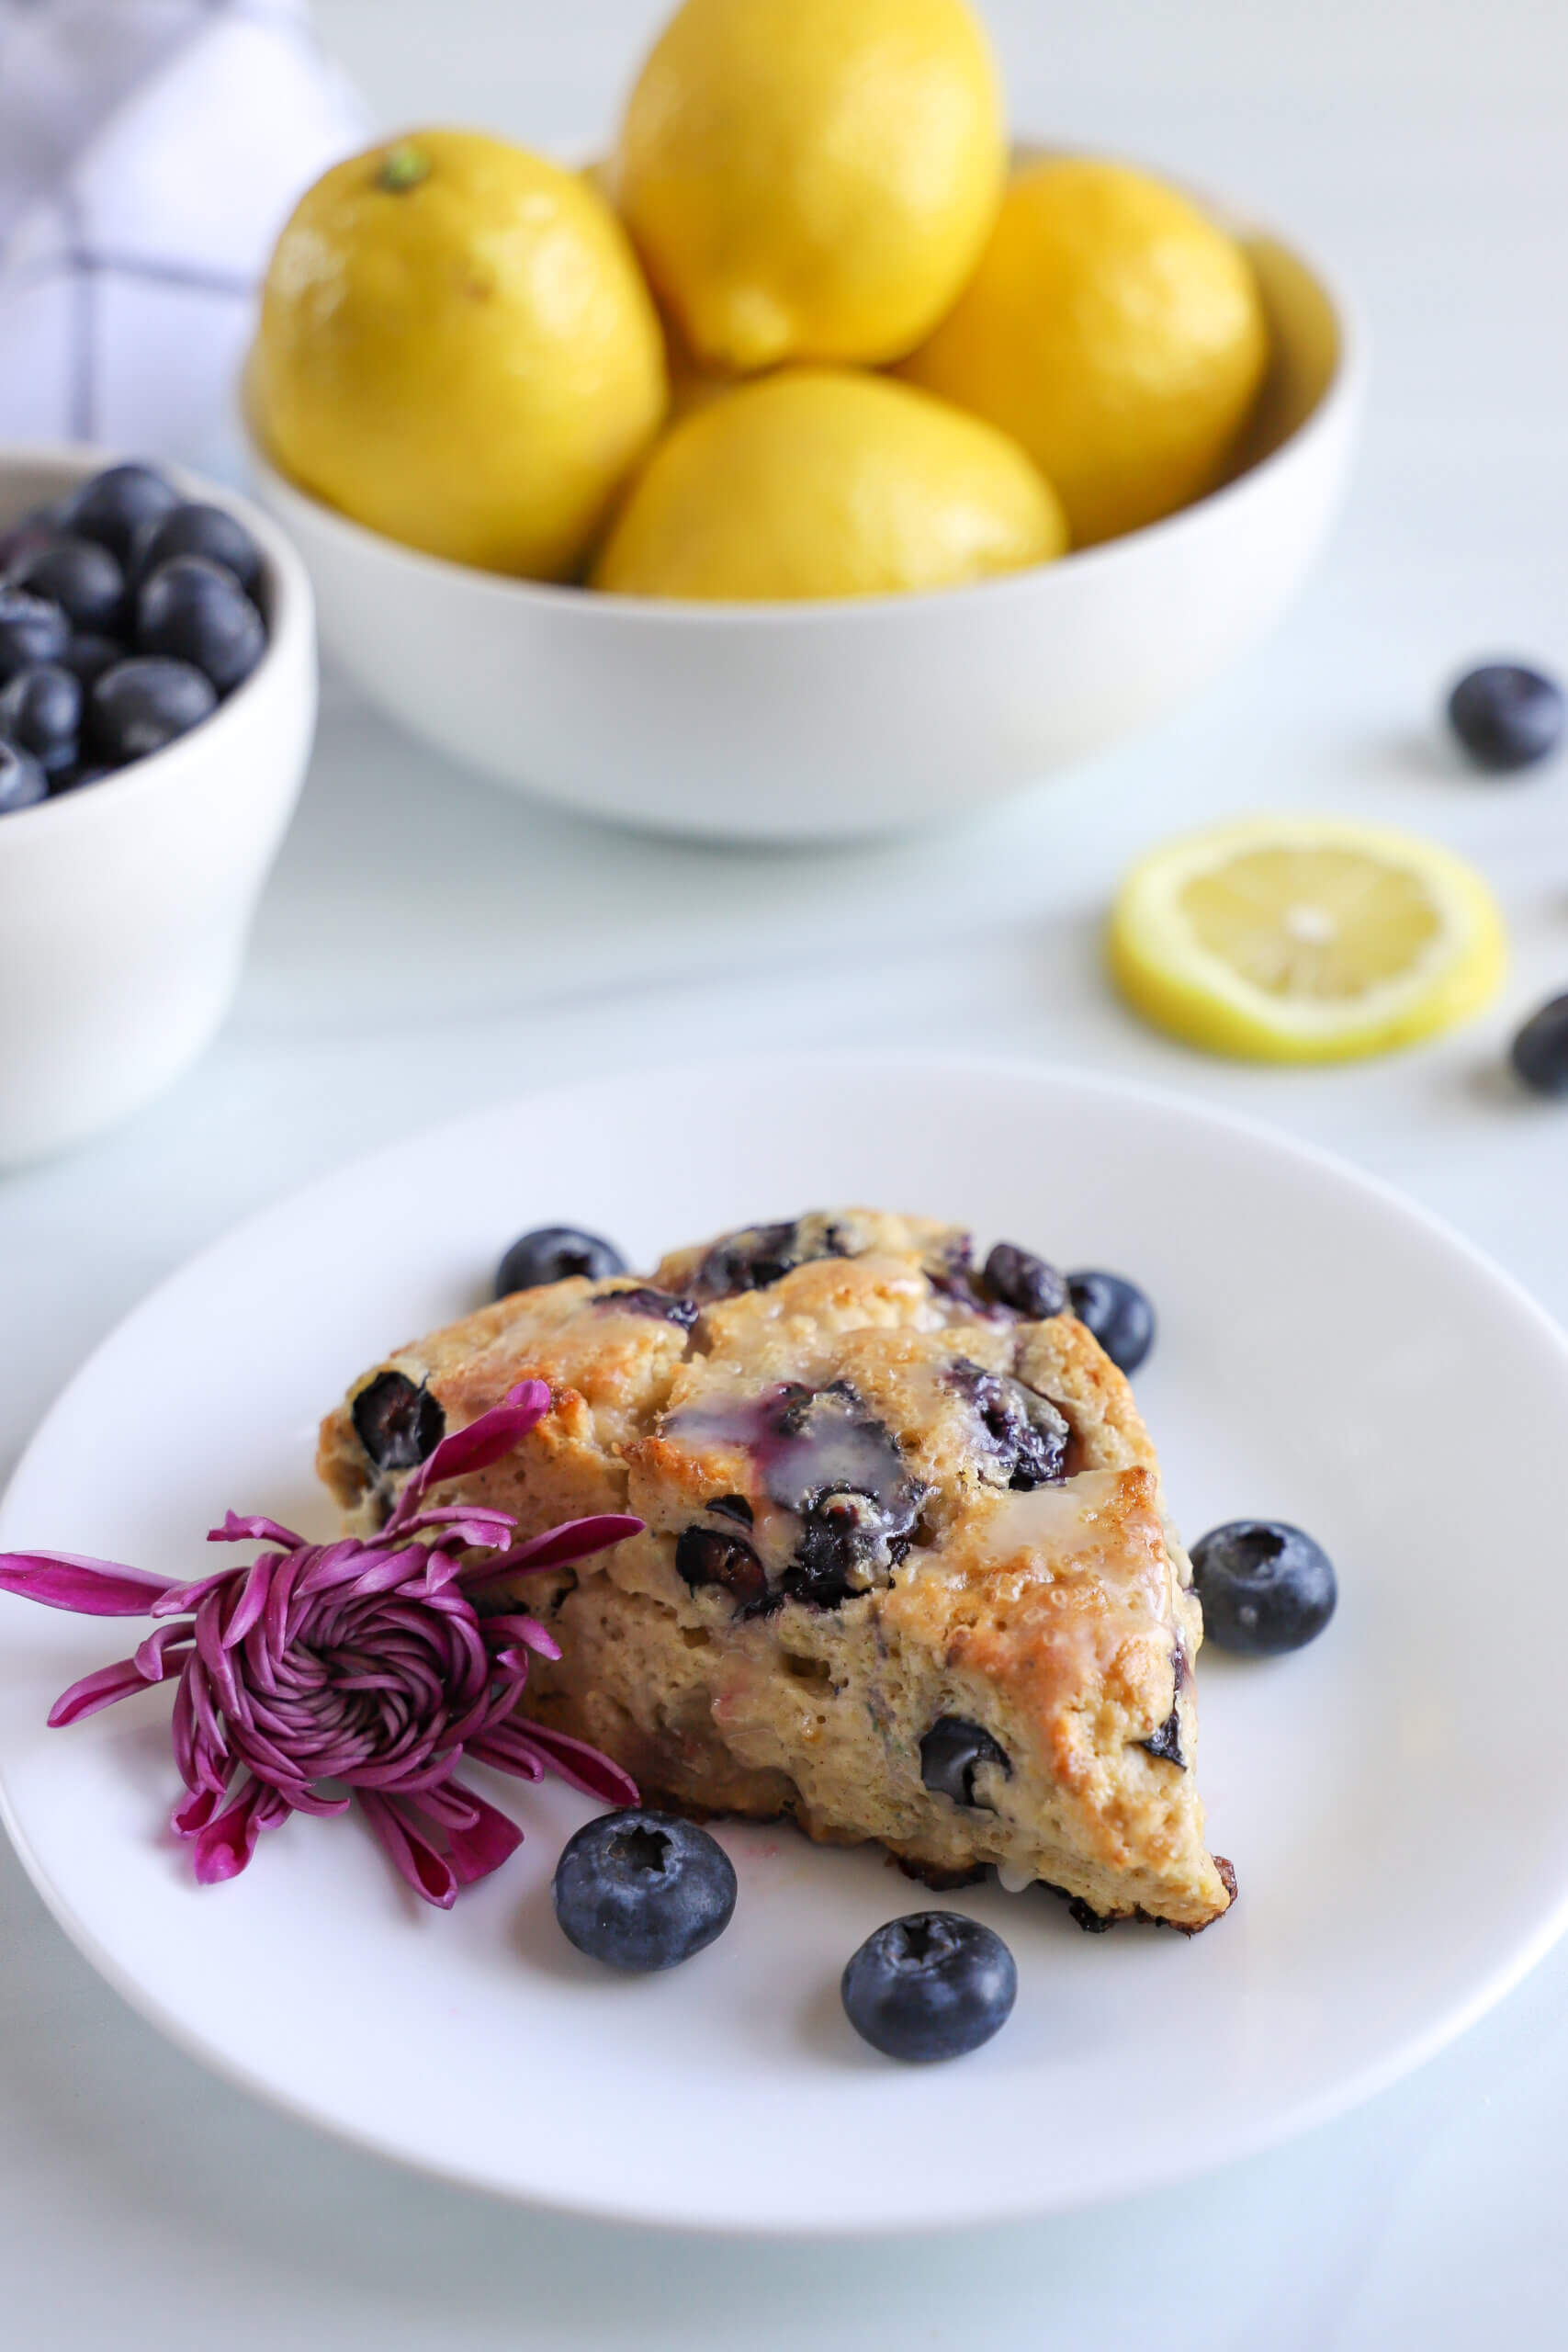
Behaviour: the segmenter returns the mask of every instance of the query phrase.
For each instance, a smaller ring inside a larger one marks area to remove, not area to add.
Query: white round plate
[[[838,2008],[842,1962],[874,1925],[931,1900],[872,1852],[816,1849],[785,1827],[723,1830],[741,1882],[734,1926],[710,1951],[670,1975],[621,1982],[568,1948],[551,1918],[549,1876],[563,1837],[592,1808],[562,1788],[486,1781],[527,1826],[520,1855],[443,1917],[407,1896],[357,1823],[290,1820],[231,1885],[199,1892],[163,1825],[175,1783],[162,1691],[54,1734],[43,1717],[65,1682],[131,1647],[141,1630],[1,1599],[0,1762],[9,1829],[65,1930],[138,2008],[234,2079],[369,2148],[516,2198],[607,2217],[742,2233],[917,2229],[1037,2213],[1130,2190],[1235,2157],[1348,2106],[1424,2058],[1505,1992],[1561,1932],[1568,1902],[1568,1774],[1562,1770],[1562,1669],[1568,1631],[1568,1340],[1498,1272],[1392,1194],[1292,1144],[1148,1091],[1029,1069],[954,1062],[808,1059],[628,1075],[520,1102],[390,1148],[255,1219],[179,1273],[124,1323],[60,1400],[17,1473],[0,1518],[0,1544],[90,1552],[172,1573],[197,1571],[205,1531],[227,1505],[328,1532],[310,1469],[315,1422],[365,1363],[478,1303],[501,1249],[523,1227],[563,1218],[615,1235],[637,1264],[674,1241],[819,1204],[863,1201],[922,1211],[1144,1281],[1162,1316],[1157,1351],[1136,1385],[1186,1531],[1249,1513],[1309,1526],[1338,1561],[1341,1608],[1314,1647],[1276,1662],[1201,1658],[1201,1774],[1213,1844],[1239,1871],[1235,1911],[1195,1939],[1139,1927],[1085,1937],[1049,1896],[977,1889],[943,1898],[998,1926],[1020,1963],[1014,2018],[985,2051],[946,2067],[899,2069],[856,2041]]]

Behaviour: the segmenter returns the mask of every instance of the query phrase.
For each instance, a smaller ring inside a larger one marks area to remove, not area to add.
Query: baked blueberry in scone
[[[913,1872],[947,1884],[988,1866],[1065,1891],[1086,1925],[1136,1913],[1195,1930],[1226,1909],[1235,1882],[1206,1850],[1196,1780],[1195,1658],[1202,1628],[1188,1561],[1163,1510],[1156,1459],[1124,1377],[1070,1312],[1038,1313],[1066,1290],[1046,1262],[1010,1247],[976,1267],[964,1233],[927,1221],[850,1209],[758,1227],[670,1255],[651,1275],[566,1280],[515,1294],[372,1366],[322,1426],[319,1468],[357,1530],[377,1526],[414,1462],[527,1376],[548,1383],[555,1408],[506,1459],[452,1490],[517,1513],[523,1533],[588,1511],[631,1510],[646,1532],[568,1571],[526,1581],[527,1605],[555,1623],[564,1657],[530,1673],[528,1710],[609,1751],[638,1780],[645,1801],[690,1814],[792,1817],[812,1838],[842,1844],[878,1839]]]

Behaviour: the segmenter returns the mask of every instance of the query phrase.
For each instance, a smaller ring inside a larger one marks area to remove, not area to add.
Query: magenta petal
[[[275,1555],[264,1555],[251,1566],[221,1634],[224,1648],[236,1647],[263,1615],[270,1588],[273,1569],[278,1563]]]
[[[142,1641],[134,1654],[136,1666],[144,1681],[151,1685],[165,1679],[179,1670],[192,1645],[191,1629],[188,1624],[167,1620]]]
[[[60,1610],[101,1616],[145,1615],[153,1613],[153,1603],[168,1589],[170,1579],[152,1577],[120,1565],[86,1556],[45,1552],[0,1554],[0,1589]]]
[[[448,1860],[460,1887],[470,1884],[499,1868],[523,1842],[523,1832],[503,1812],[465,1787],[462,1792],[477,1809],[478,1818],[470,1827],[447,1827]]]
[[[408,1823],[406,1809],[396,1808],[386,1799],[370,1791],[361,1793],[359,1803],[374,1831],[400,1875],[423,1899],[441,1909],[452,1908],[459,1884],[451,1865]]]
[[[481,1633],[487,1641],[498,1634],[509,1637],[539,1655],[550,1659],[558,1659],[562,1654],[559,1645],[545,1626],[530,1615],[520,1613],[508,1613],[484,1617],[479,1622]]]
[[[252,1781],[242,1794],[196,1833],[192,1861],[197,1882],[202,1884],[224,1883],[243,1871],[251,1859],[263,1821],[261,1815],[264,1792],[259,1783]]]
[[[207,1540],[211,1543],[221,1542],[257,1541],[273,1544],[288,1551],[304,1548],[306,1539],[268,1518],[258,1516],[241,1516],[228,1510],[221,1527],[209,1531]]]
[[[529,1719],[506,1727],[541,1754],[550,1769],[571,1785],[621,1806],[638,1803],[637,1785],[617,1764],[591,1745]]]
[[[557,1526],[477,1566],[476,1579],[466,1580],[466,1588],[471,1594],[484,1591],[492,1579],[563,1566],[594,1554],[641,1532],[646,1522],[631,1514],[596,1514]]]
[[[204,1788],[197,1791],[177,1804],[171,1812],[170,1825],[175,1833],[183,1838],[193,1838],[209,1823],[222,1797],[223,1791]]]
[[[204,1577],[181,1585],[168,1586],[150,1612],[160,1618],[193,1612],[211,1591],[238,1572],[231,1566],[215,1570]]]
[[[469,1426],[444,1439],[410,1479],[400,1503],[410,1507],[433,1487],[471,1470],[483,1468],[502,1458],[550,1410],[551,1395],[546,1383],[529,1380],[517,1385],[500,1404],[476,1419]],[[399,1523],[399,1512],[394,1512],[392,1524]]]
[[[567,1524],[473,1566],[464,1576],[464,1590],[476,1601],[509,1595],[513,1578],[562,1566],[598,1552],[641,1531],[645,1522],[629,1515],[605,1514]]]
[[[49,1727],[62,1727],[75,1723],[149,1686],[134,1657],[124,1659],[83,1678],[60,1695],[51,1709],[47,1720]]]

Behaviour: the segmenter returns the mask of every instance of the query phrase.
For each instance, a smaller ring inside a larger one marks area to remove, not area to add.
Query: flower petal
[[[450,1863],[409,1823],[405,1808],[396,1808],[389,1800],[372,1792],[364,1792],[359,1798],[361,1809],[400,1875],[423,1899],[439,1908],[451,1909],[458,1889],[458,1880]]]
[[[558,1659],[562,1655],[559,1643],[537,1619],[525,1613],[506,1613],[484,1617],[479,1622],[481,1634],[487,1642],[496,1635],[508,1636],[547,1659]]]
[[[563,1566],[594,1554],[643,1531],[644,1521],[630,1514],[597,1514],[560,1524],[476,1566],[464,1584],[470,1597],[479,1598],[508,1577]]]
[[[224,1883],[243,1871],[251,1859],[261,1826],[264,1794],[262,1784],[252,1781],[239,1796],[196,1832],[193,1857],[195,1875],[200,1884]]]
[[[471,1470],[486,1467],[503,1457],[550,1409],[552,1399],[547,1384],[529,1379],[515,1385],[501,1402],[463,1429],[445,1438],[409,1480],[388,1525],[397,1528],[431,1487]]]
[[[84,1677],[61,1694],[51,1709],[47,1720],[49,1727],[64,1727],[149,1687],[148,1680],[141,1672],[134,1657],[112,1664]]]
[[[621,1806],[638,1803],[637,1783],[612,1759],[589,1744],[534,1721],[519,1719],[506,1728],[540,1753],[549,1769],[571,1785]],[[478,1743],[471,1752],[479,1753]]]
[[[208,1826],[225,1792],[220,1789],[201,1788],[175,1804],[170,1815],[170,1825],[175,1835],[185,1838],[192,1838]]]
[[[146,1684],[155,1684],[178,1672],[193,1646],[192,1629],[188,1624],[168,1621],[158,1625],[139,1645],[134,1655],[138,1670]]]
[[[171,1579],[149,1576],[130,1567],[87,1556],[48,1552],[0,1553],[0,1589],[56,1609],[99,1616],[147,1615],[152,1613],[154,1601],[168,1589]]]
[[[209,1543],[223,1542],[255,1541],[273,1544],[285,1550],[290,1551],[305,1547],[305,1539],[269,1518],[259,1516],[241,1516],[228,1510],[221,1527],[209,1531],[207,1539]]]
[[[468,1886],[499,1868],[521,1844],[524,1833],[508,1815],[467,1787],[460,1791],[477,1810],[477,1818],[470,1826],[447,1828],[448,1859],[459,1886]]]
[[[270,1589],[273,1568],[277,1563],[276,1556],[263,1554],[249,1568],[222,1634],[223,1647],[231,1649],[238,1645],[263,1614]]]

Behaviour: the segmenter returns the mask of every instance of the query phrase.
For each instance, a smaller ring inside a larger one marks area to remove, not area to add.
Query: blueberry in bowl
[[[60,664],[39,664],[17,673],[0,692],[0,740],[34,758],[50,774],[70,765],[74,759],[83,707],[82,681],[72,672]]]
[[[564,1848],[554,1876],[553,1899],[558,1921],[570,1940],[583,1953],[627,1973],[649,1973],[677,1966],[714,1941],[730,1922],[737,1897],[736,1871],[724,1850],[705,1830],[678,1816],[643,1808],[629,1808],[598,1817],[578,1831]]]
[[[49,784],[43,769],[36,760],[12,744],[0,740],[0,816],[35,806],[49,797]]]
[[[188,663],[208,679],[218,694],[228,693],[252,673],[265,651],[265,633],[261,615],[234,573],[207,556],[175,556],[153,570],[138,591],[134,638],[140,652]]]
[[[91,746],[109,767],[125,766],[162,750],[209,717],[217,706],[218,695],[209,678],[190,663],[174,659],[138,656],[114,665],[96,679],[88,697],[87,724]]]

